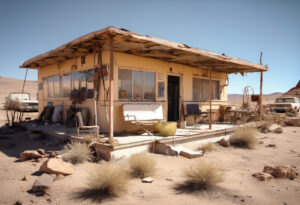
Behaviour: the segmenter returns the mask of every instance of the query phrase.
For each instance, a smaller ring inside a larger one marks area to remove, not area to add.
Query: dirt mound
[[[5,100],[5,96],[6,98],[10,92],[21,92],[22,90],[24,80],[22,80],[10,77],[6,77],[0,76],[0,108],[1,108]],[[25,87],[24,90],[25,93],[30,93],[31,100],[32,99],[37,99],[38,85],[37,81],[26,81]]]

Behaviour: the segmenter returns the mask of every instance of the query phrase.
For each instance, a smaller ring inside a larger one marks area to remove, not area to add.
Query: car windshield
[[[276,98],[276,103],[295,103],[295,99],[293,98],[278,98],[277,100]]]

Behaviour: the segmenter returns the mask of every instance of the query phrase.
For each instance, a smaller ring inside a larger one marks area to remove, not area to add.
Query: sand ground
[[[255,149],[227,148],[216,145],[214,150],[200,158],[213,163],[224,172],[224,181],[211,190],[192,192],[182,189],[178,190],[180,184],[184,183],[184,169],[197,162],[199,159],[188,159],[181,156],[175,157],[156,154],[152,154],[157,162],[157,170],[154,176],[154,182],[150,184],[144,184],[138,179],[131,179],[128,186],[128,193],[118,198],[111,198],[91,197],[85,194],[86,182],[86,176],[92,163],[88,162],[75,166],[75,172],[74,174],[55,181],[49,191],[49,195],[38,197],[28,192],[37,177],[37,172],[42,162],[37,163],[32,161],[18,162],[18,154],[24,150],[29,149],[45,148],[47,150],[60,150],[62,146],[49,145],[49,141],[45,140],[30,140],[24,131],[18,131],[13,134],[2,134],[0,142],[0,204],[14,204],[18,199],[24,204],[97,204],[101,203],[106,204],[265,204],[283,204],[294,205],[299,204],[300,198],[300,177],[295,180],[281,179],[273,179],[269,181],[261,182],[250,176],[254,173],[262,170],[265,165],[284,165],[300,167],[300,128],[292,127],[285,127],[282,134],[257,134],[263,144],[256,145]],[[196,150],[200,145],[196,143],[185,144],[186,147]],[[14,147],[8,148],[2,145],[7,142],[15,145]],[[127,160],[123,159],[117,162],[127,166]],[[265,147],[269,144],[275,144],[276,148]],[[26,175],[27,181],[21,180]]]

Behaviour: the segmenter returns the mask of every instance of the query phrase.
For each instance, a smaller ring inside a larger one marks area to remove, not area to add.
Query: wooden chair
[[[97,125],[88,126],[84,125],[81,112],[76,112],[75,117],[76,126],[77,136],[79,136],[80,132],[80,130],[85,131],[93,129],[96,129],[96,137],[98,136],[99,132],[99,126]]]

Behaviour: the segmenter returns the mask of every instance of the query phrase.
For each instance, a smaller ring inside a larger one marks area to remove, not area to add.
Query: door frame
[[[182,113],[181,115],[182,109],[181,110],[182,99],[182,80],[183,74],[179,73],[167,73],[166,86],[167,84],[167,101],[168,102],[168,77],[170,76],[174,76],[179,77],[179,103],[178,107],[179,105],[178,111],[179,109],[179,121],[181,121]],[[168,103],[167,103],[167,118],[168,120],[168,112],[169,108]]]

